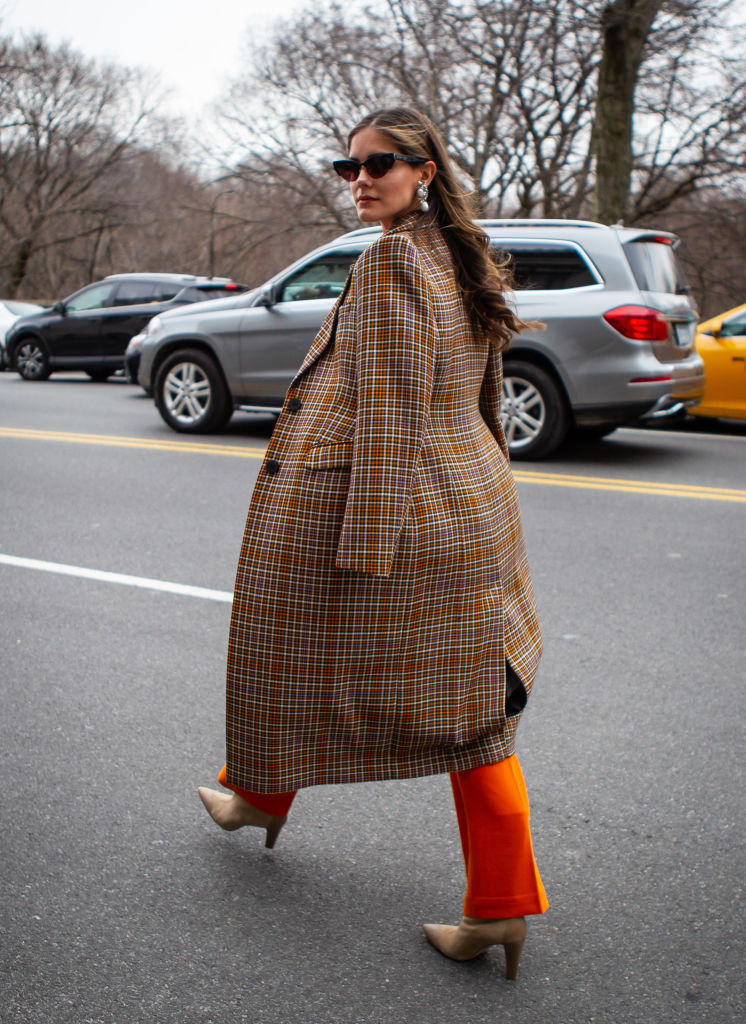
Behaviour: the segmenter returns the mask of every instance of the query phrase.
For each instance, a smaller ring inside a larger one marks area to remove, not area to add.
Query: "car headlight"
[[[154,334],[159,332],[162,328],[162,319],[158,316],[154,316],[146,326],[142,336],[145,338],[149,338]]]
[[[162,330],[163,322],[159,316],[154,316],[145,327],[142,332],[132,337],[128,344],[127,351],[129,353],[140,351],[145,343],[153,339]]]
[[[145,332],[141,332],[130,339],[125,351],[125,355],[130,355],[140,350],[146,337]]]

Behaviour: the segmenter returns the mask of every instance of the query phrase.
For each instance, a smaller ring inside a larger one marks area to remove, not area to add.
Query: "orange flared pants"
[[[514,755],[497,763],[450,774],[466,872],[467,884],[463,913],[467,916],[478,918],[507,918],[543,913],[549,906],[534,857],[529,826],[529,801],[518,758]],[[225,765],[218,774],[218,782],[235,792],[256,808],[277,816],[287,815],[297,791],[266,795],[254,793],[227,783]]]

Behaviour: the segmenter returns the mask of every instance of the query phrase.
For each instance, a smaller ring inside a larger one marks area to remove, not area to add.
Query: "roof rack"
[[[503,219],[481,219],[477,222],[485,226],[533,227],[560,227],[602,229],[607,226],[596,222],[583,220],[563,219],[542,219],[520,218],[505,218]]]

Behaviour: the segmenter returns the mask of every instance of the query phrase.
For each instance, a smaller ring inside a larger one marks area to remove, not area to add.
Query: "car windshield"
[[[746,309],[742,309],[728,318],[723,320],[719,334],[723,337],[735,337],[746,336]]]
[[[43,308],[36,304],[19,301],[10,300],[6,300],[4,304],[10,313],[20,316],[32,314],[39,312]]]
[[[283,286],[280,301],[284,302],[326,298],[337,298],[343,290],[349,269],[360,253],[356,252],[349,252],[329,254],[304,267],[286,281]]]
[[[689,294],[689,289],[682,270],[677,261],[673,247],[668,240],[660,241],[648,237],[624,243],[624,248],[638,286],[645,291],[673,294]]]

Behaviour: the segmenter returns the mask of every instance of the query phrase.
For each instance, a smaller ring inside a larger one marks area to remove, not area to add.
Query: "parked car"
[[[6,335],[11,326],[22,316],[38,313],[45,307],[37,304],[9,299],[2,299],[0,303],[0,371],[6,370],[5,349],[5,341]]]
[[[704,396],[698,405],[689,410],[693,414],[704,417],[716,417],[746,420],[746,305],[741,305],[699,324],[696,339],[697,349],[705,364],[706,378]]]
[[[172,308],[214,297],[243,292],[246,288],[227,279],[178,274],[143,274],[115,274],[83,288],[50,308],[18,320],[9,330],[6,339],[7,362],[26,380],[44,380],[57,370],[84,370],[93,380],[104,380],[124,365],[124,351],[131,336],[139,332],[154,315]]]
[[[504,359],[503,423],[514,458],[538,458],[554,450],[573,427],[599,437],[622,424],[672,413],[699,400],[704,390],[703,364],[694,347],[697,315],[675,256],[676,236],[668,233],[583,222],[514,220],[481,222],[493,247],[513,262],[518,313],[525,319],[543,321],[546,330],[529,330],[514,340]],[[138,381],[152,392],[162,418],[173,430],[191,433],[214,432],[225,426],[234,409],[279,412],[288,386],[323,319],[343,287],[352,262],[378,236],[377,228],[363,228],[342,236],[308,254],[258,288],[239,297],[166,313],[149,322],[142,344]]]

